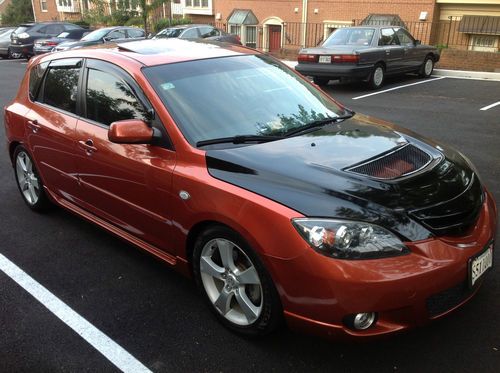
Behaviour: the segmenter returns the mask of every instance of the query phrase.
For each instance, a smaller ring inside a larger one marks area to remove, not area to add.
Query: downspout
[[[34,0],[31,0],[32,7],[34,19],[35,23],[37,21],[36,18],[35,8],[34,4]]]
[[[307,30],[308,10],[308,0],[303,0],[302,3],[302,22],[301,20],[302,26],[302,31],[301,44],[304,49],[306,46],[307,34]]]

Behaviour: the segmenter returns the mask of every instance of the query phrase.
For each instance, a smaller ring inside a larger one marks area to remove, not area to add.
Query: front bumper
[[[331,64],[309,63],[300,63],[295,66],[295,70],[303,75],[315,77],[323,77],[332,79],[336,78],[347,77],[355,79],[367,79],[369,76],[373,69],[373,65],[361,65],[363,66],[356,65],[329,63]]]
[[[423,325],[432,320],[442,317],[466,302],[476,293],[484,279],[483,276],[471,290],[468,286],[468,265],[469,259],[482,251],[491,240],[495,239],[496,229],[496,208],[492,197],[487,194],[480,216],[473,230],[463,237],[444,237],[406,243],[412,254],[386,259],[353,261],[329,259],[310,249],[300,256],[291,260],[271,258],[273,274],[279,274],[279,288],[287,324],[293,329],[315,334],[334,337],[373,337],[400,331]],[[378,312],[378,322],[366,330],[352,330],[343,323],[344,317],[361,312]]]
[[[34,44],[32,43],[30,44],[10,44],[9,49],[15,54],[21,54],[25,56],[32,56],[33,54],[33,48]]]

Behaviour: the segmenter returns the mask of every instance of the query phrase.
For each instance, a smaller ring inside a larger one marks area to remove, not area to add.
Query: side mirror
[[[105,42],[109,42],[113,40],[114,40],[114,38],[108,37],[103,37],[102,41],[103,39],[103,42],[107,43]]]
[[[415,40],[415,45],[421,45],[421,41],[419,40]]]
[[[152,128],[147,125],[144,121],[136,119],[132,119],[130,120],[125,120],[114,122],[110,125],[108,132],[108,138],[112,143],[135,144],[147,144],[152,142],[154,132]]]

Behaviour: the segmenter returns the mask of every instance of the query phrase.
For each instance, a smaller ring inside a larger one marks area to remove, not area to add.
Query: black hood
[[[451,234],[466,229],[477,217],[482,200],[482,189],[477,178],[463,157],[457,152],[420,137],[410,131],[359,114],[341,123],[330,125],[304,135],[266,143],[222,149],[207,150],[207,166],[212,176],[269,198],[310,217],[325,217],[367,221],[381,225],[397,233],[405,239],[413,241],[430,237],[434,234]],[[410,149],[425,156],[425,161],[419,169],[397,177],[382,177],[378,174],[369,174],[366,165],[371,166],[405,153],[399,149]]]

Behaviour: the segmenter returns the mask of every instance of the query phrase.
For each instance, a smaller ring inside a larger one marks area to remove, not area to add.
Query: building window
[[[237,25],[231,24],[229,30],[230,34],[236,35],[240,37],[241,37],[241,25]]]
[[[495,35],[471,35],[471,41],[469,49],[477,51],[492,52],[496,52],[499,50],[498,46],[498,42],[499,36]]]
[[[245,45],[252,48],[256,48],[257,46],[257,27],[255,26],[246,26],[245,39]]]
[[[186,0],[186,7],[203,8],[208,8],[209,6],[209,1],[207,0]]]
[[[41,10],[42,12],[46,12],[48,11],[47,6],[47,0],[41,0],[40,2]]]

